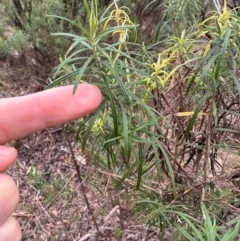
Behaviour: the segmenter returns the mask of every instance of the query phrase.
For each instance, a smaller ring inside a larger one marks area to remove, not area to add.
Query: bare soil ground
[[[95,217],[102,235],[97,235],[96,228],[94,225],[83,197],[74,167],[71,158],[69,149],[63,136],[61,128],[58,127],[35,133],[10,144],[15,146],[19,154],[16,163],[9,169],[6,172],[13,177],[16,182],[20,192],[20,203],[14,215],[20,223],[23,231],[23,241],[72,241],[95,240],[158,240],[159,232],[158,228],[150,228],[138,221],[140,219],[132,212],[133,204],[132,195],[128,195],[126,186],[126,191],[111,191],[110,182],[114,177],[95,166],[91,159],[87,157],[83,159],[83,155],[74,138],[74,133],[68,134],[75,153],[79,158],[79,162],[84,180],[85,190]],[[36,67],[35,59],[22,59],[18,57],[13,64],[4,61],[0,62],[0,98],[19,96],[41,91],[46,80],[41,78],[41,67]],[[165,241],[171,240],[171,235],[167,235]]]

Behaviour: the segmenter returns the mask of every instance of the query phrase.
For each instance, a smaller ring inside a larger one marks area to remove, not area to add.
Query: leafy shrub
[[[54,70],[49,88],[58,85],[75,83],[74,92],[80,82],[94,83],[101,89],[104,97],[102,104],[96,112],[78,121],[79,125],[77,138],[84,151],[91,149],[96,161],[101,165],[117,172],[121,177],[116,187],[120,188],[123,182],[131,180],[142,197],[136,204],[136,210],[151,224],[160,226],[162,230],[174,225],[183,236],[189,240],[193,240],[196,235],[201,240],[227,239],[236,236],[238,229],[237,219],[230,224],[225,220],[226,209],[234,214],[239,200],[239,193],[234,183],[239,173],[225,173],[224,163],[219,163],[219,155],[235,143],[233,134],[239,132],[239,95],[240,91],[239,78],[239,17],[236,9],[229,10],[225,4],[221,12],[207,1],[179,1],[173,0],[151,1],[110,1],[106,0],[78,1],[43,0],[39,1],[10,1],[2,0],[0,4],[3,8],[2,13],[7,19],[1,27],[0,34],[0,55],[5,58],[16,51],[23,51],[30,42],[39,53],[55,57],[60,53],[66,52],[60,59],[60,63]],[[230,225],[228,231],[221,225],[225,222]],[[150,188],[153,192],[146,192],[146,186]],[[5,27],[10,25],[10,35]],[[205,214],[204,225],[200,222]],[[49,32],[58,32],[52,37]],[[182,220],[177,224],[176,219]]]
[[[163,17],[156,26],[151,43],[140,41],[149,38],[139,37],[138,26],[131,20],[129,10],[117,2],[113,2],[99,13],[98,1],[92,0],[90,4],[85,0],[83,2],[87,21],[74,21],[54,15],[48,16],[49,22],[61,22],[63,26],[72,26],[70,31],[52,34],[60,38],[65,37],[73,43],[60,59],[61,62],[54,70],[49,88],[58,85],[74,83],[73,94],[80,82],[87,82],[97,84],[103,93],[103,101],[100,107],[95,113],[80,120],[77,138],[84,152],[90,148],[95,159],[102,165],[118,172],[121,176],[117,185],[118,189],[126,179],[135,181],[136,189],[145,194],[148,201],[139,201],[138,206],[153,224],[170,225],[176,216],[183,218],[187,228],[196,233],[191,217],[195,215],[194,222],[199,219],[203,202],[210,209],[212,201],[223,209],[230,206],[228,201],[219,202],[220,191],[216,196],[215,188],[223,189],[223,180],[232,180],[233,175],[227,175],[218,158],[219,152],[229,147],[226,140],[234,129],[234,125],[239,119],[239,99],[240,87],[238,78],[239,52],[239,18],[235,9],[229,11],[225,5],[222,11],[203,16],[201,11],[203,7],[201,1],[162,1],[158,8],[163,10]],[[163,189],[159,185],[155,190],[158,200],[150,202],[151,196],[144,191],[143,184],[153,186],[165,181]],[[212,224],[212,220],[207,217],[208,225],[201,228],[201,233],[196,234],[204,239],[209,235],[204,233]],[[186,232],[177,223],[176,228],[187,238]],[[229,182],[229,189],[233,196],[236,191]],[[237,228],[226,233],[235,235]],[[214,238],[220,235],[217,229]],[[162,29],[165,35],[161,39]],[[149,6],[156,2],[152,1]]]

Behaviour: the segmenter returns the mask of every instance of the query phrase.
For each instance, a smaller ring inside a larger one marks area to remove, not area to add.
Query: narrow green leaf
[[[220,53],[217,59],[217,63],[216,64],[214,76],[216,81],[218,81],[221,65],[224,59],[225,59],[226,51],[228,44],[231,34],[231,29],[230,29],[226,32],[224,40],[222,44]]]
[[[78,74],[79,70],[76,70],[70,73],[60,77],[52,82],[52,83],[48,85],[46,89],[49,89],[63,82],[64,81],[65,81],[71,78],[76,76]]]
[[[217,46],[214,46],[207,54],[204,59],[202,59],[201,63],[195,72],[192,78],[191,79],[187,89],[186,95],[190,94],[189,93],[192,89],[192,87],[196,79],[199,75],[199,74],[202,70],[203,72],[200,76],[198,80],[198,83],[201,83],[202,79],[205,75],[206,73],[212,65],[218,56],[218,55],[215,54],[217,50]],[[208,63],[206,67],[204,67],[204,66],[207,61]],[[196,87],[195,90],[199,88],[197,87]]]
[[[82,151],[84,151],[87,143],[87,141],[91,133],[93,126],[95,122],[99,117],[100,113],[104,110],[105,106],[105,101],[103,101],[100,106],[96,111],[95,113],[91,115],[91,118],[88,124],[88,126],[86,130],[84,132],[84,136],[82,138],[83,142],[82,140]]]
[[[204,211],[205,219],[205,230],[207,238],[208,241],[215,241],[216,239],[216,233],[210,217],[209,214],[209,213],[205,205],[203,203],[202,207],[203,213]]]
[[[240,223],[240,222],[238,222],[234,229],[235,230],[229,229],[227,231],[221,239],[221,241],[232,241],[236,240],[237,236],[239,235]]]
[[[118,74],[118,71],[114,71],[113,69],[113,72],[115,79],[117,82],[120,88],[120,90],[121,90],[124,97],[127,102],[128,106],[129,105],[131,104],[131,100],[129,98],[129,94],[125,84],[124,84],[122,80]]]
[[[122,134],[123,138],[123,149],[125,160],[128,166],[131,155],[131,143],[129,142],[129,138],[128,121],[127,116],[125,111],[125,107],[123,105],[119,100],[118,102],[121,108],[122,118],[122,122],[123,130]]]
[[[74,84],[73,95],[77,89],[78,85],[81,80],[82,76],[84,75],[86,70],[87,70],[88,66],[93,59],[93,56],[89,57],[87,61],[86,60],[83,66],[82,66],[78,74]]]
[[[191,131],[197,117],[199,112],[200,112],[204,103],[211,93],[212,91],[211,87],[210,85],[204,95],[199,102],[198,106],[197,106],[195,111],[192,117],[189,122],[189,124],[188,124],[185,132],[184,135],[185,138],[189,135],[190,131]]]
[[[164,159],[166,163],[169,173],[169,175],[171,179],[172,188],[174,199],[176,198],[176,185],[174,173],[172,167],[172,165],[165,150],[162,145],[159,145],[159,147],[164,157]]]
[[[118,129],[118,117],[116,108],[116,104],[113,93],[112,94],[112,89],[109,84],[108,78],[103,74],[102,78],[103,78],[105,86],[106,86],[106,94],[108,97],[109,98],[112,112],[112,117],[114,128],[114,137],[117,137],[119,132]]]
[[[84,6],[86,10],[88,19],[90,18],[90,14],[91,14],[90,8],[88,4],[87,0],[83,0]]]
[[[121,0],[114,0],[113,2],[108,5],[108,6],[104,11],[99,19],[99,23],[101,23],[105,21],[105,18],[107,19],[109,16],[105,17],[105,16],[105,15],[109,14],[109,11],[112,10],[112,6],[116,4],[116,3],[120,1]]]
[[[200,241],[196,239],[192,236],[183,228],[179,225],[177,224],[175,224],[176,228],[180,231],[183,236],[185,237],[190,241]]]
[[[154,144],[156,145],[152,145],[154,153],[155,163],[157,168],[157,172],[158,182],[160,182],[162,177],[162,166],[161,162],[164,161],[159,158],[158,145]]]
[[[103,143],[105,149],[106,148],[109,146],[111,146],[115,143],[117,142],[115,141],[118,141],[122,139],[122,137],[121,136],[117,136],[117,137],[110,138]]]
[[[142,153],[143,147],[141,143],[138,143],[138,172],[137,181],[136,190],[139,190],[142,178],[143,168],[143,151]]]
[[[59,16],[55,15],[46,15],[46,17],[49,17],[58,18],[68,22],[80,29],[81,29],[83,33],[86,33],[86,30],[82,27],[81,23],[77,24],[77,23],[64,17]]]
[[[125,180],[127,178],[128,178],[133,171],[138,165],[138,161],[135,161],[128,169],[119,181],[116,186],[116,189],[118,189],[122,184]]]
[[[63,36],[71,38],[75,41],[73,46],[75,47],[76,46],[79,44],[81,44],[88,48],[90,50],[92,50],[92,46],[90,45],[86,39],[87,38],[81,37],[79,36],[74,34],[68,33],[54,33],[51,35],[58,36]],[[71,49],[71,46],[70,47]]]
[[[230,71],[228,72],[231,77],[234,81],[237,88],[239,95],[240,93],[240,82],[238,77]]]

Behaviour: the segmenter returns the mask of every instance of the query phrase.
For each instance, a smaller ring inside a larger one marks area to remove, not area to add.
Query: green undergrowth
[[[73,190],[72,189],[69,185],[65,185],[65,180],[60,177],[57,177],[53,179],[49,180],[48,181],[47,174],[40,171],[35,167],[32,167],[32,168],[28,176],[28,179],[31,184],[35,188],[40,191],[40,193],[47,202],[51,202],[55,200],[61,196],[61,199],[67,200],[71,200],[73,194]]]

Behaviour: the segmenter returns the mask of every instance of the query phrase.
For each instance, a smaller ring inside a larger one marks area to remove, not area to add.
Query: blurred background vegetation
[[[81,31],[65,21],[58,19],[47,18],[46,15],[56,15],[68,18],[74,21],[81,22],[84,26],[88,21],[86,11],[84,7],[83,1],[69,0],[54,0],[46,1],[24,0],[13,1],[1,0],[1,17],[2,15],[0,34],[0,49],[1,59],[14,53],[14,51],[21,51],[28,46],[31,45],[39,52],[43,55],[52,56],[61,53],[67,49],[66,43],[63,39],[51,37],[50,34],[54,32],[66,31],[80,34]],[[151,3],[151,1],[134,1],[120,1],[118,5],[128,7],[132,14],[132,21],[141,25],[141,29],[144,33],[143,38],[153,37],[153,31],[155,31],[159,22],[160,18],[161,1],[155,1],[155,3]],[[100,0],[98,3],[98,10],[99,14],[103,13],[112,1],[110,0]],[[153,10],[157,13],[153,15],[148,14]],[[148,24],[152,24],[152,28],[147,28]],[[147,7],[149,4],[150,8]]]
[[[115,174],[117,178],[112,183],[115,190],[126,189],[128,194],[134,196],[135,204],[135,211],[139,213],[140,221],[160,227],[164,236],[164,230],[173,230],[174,240],[239,240],[239,170],[239,126],[240,109],[239,96],[240,92],[239,71],[240,58],[239,47],[240,18],[238,14],[239,1],[226,1],[151,0],[115,1],[108,0],[76,1],[62,1],[58,0],[40,1],[33,0],[11,1],[0,0],[3,19],[0,31],[0,58],[7,59],[16,53],[27,55],[30,48],[34,49],[42,66],[51,66],[52,71],[48,88],[73,83],[77,89],[77,83],[86,82],[97,84],[104,95],[102,105],[95,113],[77,121],[73,127],[82,150],[90,156],[96,165]]]

